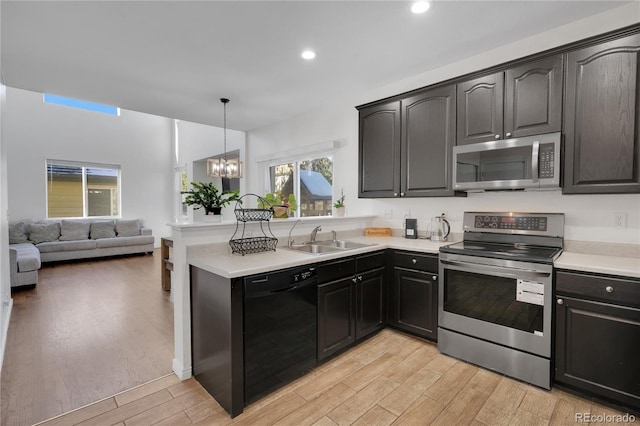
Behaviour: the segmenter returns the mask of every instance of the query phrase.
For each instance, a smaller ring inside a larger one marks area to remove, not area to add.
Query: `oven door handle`
[[[472,272],[490,272],[502,274],[508,274],[521,276],[538,277],[548,277],[552,274],[549,272],[543,272],[527,269],[514,268],[503,266],[496,266],[473,263],[459,262],[440,259],[440,262],[446,265],[450,265],[460,267]]]

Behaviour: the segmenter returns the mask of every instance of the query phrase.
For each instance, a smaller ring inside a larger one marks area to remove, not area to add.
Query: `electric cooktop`
[[[478,256],[503,259],[511,259],[521,261],[526,261],[540,263],[552,263],[562,252],[562,248],[529,245],[518,243],[496,243],[472,241],[463,241],[461,242],[441,247],[440,251],[445,253],[460,254],[471,256]]]

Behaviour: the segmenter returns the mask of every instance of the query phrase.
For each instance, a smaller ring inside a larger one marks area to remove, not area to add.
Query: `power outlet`
[[[627,225],[627,214],[624,212],[614,212],[614,229],[625,229]]]
[[[384,212],[384,218],[387,219],[392,219],[393,215],[393,209],[385,209]]]

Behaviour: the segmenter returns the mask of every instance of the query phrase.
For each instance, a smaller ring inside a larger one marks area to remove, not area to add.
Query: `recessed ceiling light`
[[[429,1],[416,1],[418,2],[414,2],[411,8],[411,11],[415,14],[420,14],[425,12],[429,9],[431,5]]]
[[[306,50],[302,52],[301,57],[307,60],[310,60],[315,58],[316,57],[316,53],[314,51],[310,50]]]

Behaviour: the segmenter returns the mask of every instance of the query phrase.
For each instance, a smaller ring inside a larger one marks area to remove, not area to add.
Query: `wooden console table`
[[[171,271],[173,271],[173,262],[170,256],[170,250],[173,246],[173,238],[161,238],[161,281],[162,289],[166,291],[171,291]]]

